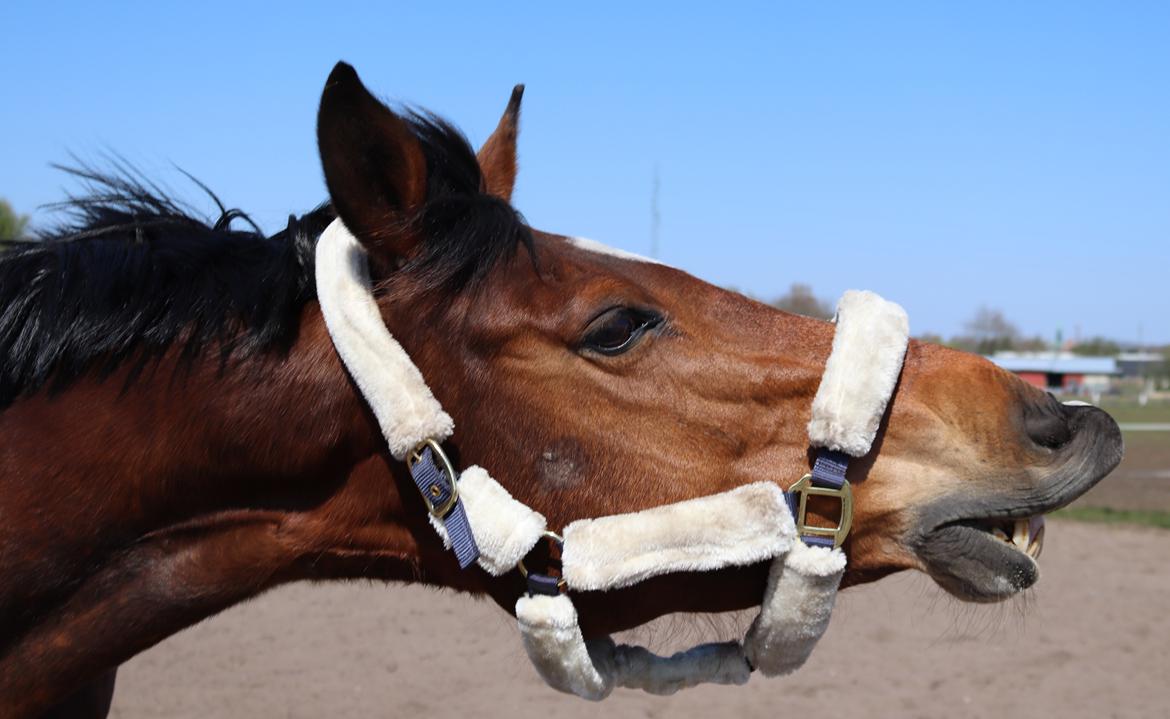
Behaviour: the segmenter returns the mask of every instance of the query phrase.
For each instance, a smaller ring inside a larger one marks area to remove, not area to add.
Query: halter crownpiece
[[[799,669],[827,627],[846,562],[841,546],[851,523],[851,496],[845,476],[849,458],[868,454],[901,368],[909,335],[905,311],[870,292],[847,291],[839,303],[833,347],[813,405],[808,431],[811,445],[820,448],[813,470],[784,494],[774,482],[757,482],[717,494],[626,514],[579,520],[564,528],[563,537],[550,534],[544,516],[515,499],[481,467],[471,467],[457,475],[439,444],[455,429],[401,345],[389,335],[373,297],[364,250],[338,218],[322,233],[316,248],[316,290],[328,331],[342,360],[377,419],[393,457],[405,461],[430,513],[430,521],[446,546],[454,550],[463,568],[475,563],[495,577],[523,567],[523,559],[546,535],[563,545],[561,578],[525,571],[530,591],[516,603],[516,617],[526,652],[540,675],[555,689],[595,701],[607,697],[618,685],[664,695],[701,683],[744,684],[754,668],[771,677]],[[771,560],[769,578],[760,611],[742,642],[704,644],[665,658],[643,648],[616,644],[609,638],[584,641],[569,591],[603,591],[632,585],[666,573],[710,571]],[[838,497],[842,515],[836,528],[813,527],[805,522],[806,501],[809,495]]]

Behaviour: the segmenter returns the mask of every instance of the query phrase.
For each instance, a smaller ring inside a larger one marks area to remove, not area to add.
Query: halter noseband
[[[437,532],[465,569],[474,563],[495,577],[519,568],[527,578],[528,593],[517,600],[516,616],[526,651],[540,674],[553,688],[590,699],[603,699],[618,685],[664,695],[703,682],[743,684],[755,668],[769,676],[788,673],[801,666],[827,627],[846,560],[840,546],[850,530],[853,503],[845,474],[850,458],[868,454],[899,375],[909,334],[905,311],[870,292],[849,291],[840,299],[832,351],[814,401],[808,430],[811,445],[820,449],[812,470],[784,493],[771,481],[755,482],[721,493],[636,512],[571,522],[560,535],[550,532],[544,516],[514,498],[480,466],[457,473],[440,446],[454,428],[413,363],[385,327],[372,294],[365,252],[338,219],[319,238],[316,253],[316,280],[320,306],[335,347],[379,423],[392,456],[407,463]],[[670,657],[659,657],[640,647],[618,645],[608,638],[584,641],[568,591],[607,591],[668,573],[708,571],[769,561],[772,565],[760,612],[743,641],[702,645]],[[562,547],[560,578],[528,570],[522,560],[546,536]],[[836,497],[842,506],[838,526],[826,529],[805,522],[808,496]]]

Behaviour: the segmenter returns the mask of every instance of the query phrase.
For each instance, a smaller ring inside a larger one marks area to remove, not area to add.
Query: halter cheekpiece
[[[908,320],[902,308],[870,292],[849,291],[839,300],[833,348],[812,406],[808,440],[819,450],[812,470],[784,492],[772,481],[755,482],[721,493],[631,513],[577,520],[554,534],[543,515],[520,502],[478,465],[458,473],[440,446],[455,429],[411,359],[385,327],[372,293],[365,251],[338,219],[321,235],[316,248],[316,281],[320,306],[336,350],[375,415],[393,457],[407,463],[439,536],[465,569],[475,564],[495,577],[518,569],[526,576],[528,592],[518,599],[515,612],[524,647],[539,674],[555,689],[593,700],[605,699],[618,685],[664,695],[701,683],[744,684],[754,669],[769,677],[799,669],[827,627],[846,562],[841,546],[851,526],[852,500],[846,472],[850,459],[868,454],[900,372],[908,339]],[[602,591],[630,586],[666,573],[710,571],[770,561],[769,579],[759,612],[742,642],[704,644],[666,658],[640,647],[616,644],[609,638],[584,641],[570,594],[574,591]],[[808,496],[834,497],[842,507],[837,527],[811,527],[804,518]],[[523,559],[543,540],[561,549],[561,576],[529,570]]]

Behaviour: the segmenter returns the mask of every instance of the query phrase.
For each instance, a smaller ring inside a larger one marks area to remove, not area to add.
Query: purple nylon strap
[[[529,572],[527,579],[527,589],[529,596],[537,595],[554,596],[561,594],[560,583],[561,579],[548,575]]]
[[[445,505],[456,490],[452,483],[455,480],[437,465],[431,447],[425,447],[420,457],[410,468],[412,478],[421,493],[437,507]],[[471,529],[461,497],[456,499],[453,505],[443,517],[437,517],[444,524],[452,547],[457,557],[461,568],[465,569],[477,560],[480,554]]]
[[[818,452],[811,474],[811,484],[816,487],[839,489],[846,483],[846,472],[851,458],[844,453],[822,448]],[[832,548],[834,544],[833,537],[805,534],[800,536],[806,545]],[[796,518],[799,506],[799,495],[792,493],[785,493],[785,498],[794,518]]]
[[[812,472],[812,481],[814,486],[830,487],[839,490],[846,482],[846,473],[850,459],[849,455],[836,451],[821,449],[818,453]]]

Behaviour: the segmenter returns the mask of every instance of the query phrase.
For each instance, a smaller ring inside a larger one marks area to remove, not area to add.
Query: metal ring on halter
[[[409,469],[413,470],[415,466],[422,458],[426,450],[430,448],[437,469],[443,474],[449,487],[448,495],[445,501],[436,502],[444,493],[445,488],[437,484],[432,484],[429,488],[429,494],[420,487],[420,494],[429,512],[438,519],[444,519],[459,500],[458,475],[453,465],[437,441],[432,438],[428,438],[420,443],[407,454],[406,461]]]
[[[564,540],[560,535],[550,530],[546,530],[542,533],[541,538],[548,539],[555,543],[559,547],[563,548]],[[517,563],[516,567],[523,578],[528,579],[529,573],[524,563],[523,557]],[[562,576],[557,583],[557,587],[563,592],[567,590],[567,583]]]

